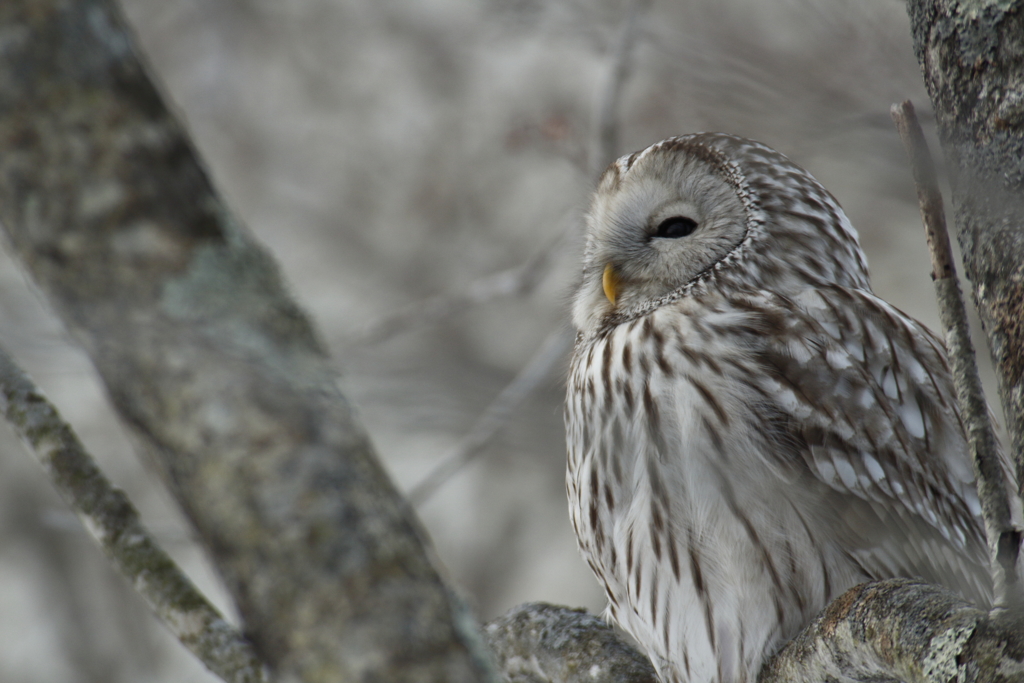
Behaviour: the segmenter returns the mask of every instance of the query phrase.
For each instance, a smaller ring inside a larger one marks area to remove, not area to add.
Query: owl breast
[[[568,464],[567,487],[571,517],[583,555],[607,591],[610,615],[645,646],[663,681],[754,681],[764,657],[793,635],[836,594],[869,577],[830,543],[825,531],[838,510],[795,453],[787,462],[785,437],[772,427],[771,402],[749,382],[755,374],[757,332],[748,312],[728,308],[723,301],[685,299],[578,341],[570,372],[567,406]]]

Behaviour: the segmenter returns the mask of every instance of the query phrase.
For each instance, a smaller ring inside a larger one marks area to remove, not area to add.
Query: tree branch
[[[350,336],[349,342],[357,344],[372,344],[384,341],[415,326],[437,322],[484,303],[503,297],[525,296],[531,293],[549,272],[557,254],[564,248],[568,231],[563,229],[551,241],[520,265],[478,278],[468,285],[464,291],[453,295],[439,295],[415,303],[403,310],[383,316],[368,323]]]
[[[974,2],[955,0],[909,0],[908,5],[916,53],[924,73],[924,79],[936,115],[939,137],[950,169],[953,213],[964,264],[999,377],[999,390],[1016,466],[1018,487],[1024,484],[1024,105],[1024,4],[1023,0]]]
[[[528,363],[483,412],[459,446],[409,492],[408,499],[417,507],[429,498],[467,464],[480,455],[506,425],[514,409],[537,388],[571,344],[571,334],[567,329],[552,332]],[[591,176],[595,178],[615,159],[618,152],[621,121],[618,112],[624,86],[630,74],[631,58],[639,32],[640,19],[649,6],[651,0],[632,0],[621,28],[620,38],[613,56],[607,83],[601,93],[597,105],[595,130],[590,149]],[[473,294],[477,287],[473,287],[461,298],[440,298],[435,305],[440,304],[445,315],[451,306],[466,306],[481,299]],[[529,286],[532,290],[540,276],[532,274],[539,269],[528,264],[521,267],[522,275],[511,281],[515,287]],[[552,262],[554,250],[563,248],[567,242],[564,230],[549,249],[541,250],[544,266]],[[432,310],[432,301],[428,301],[423,312]],[[531,275],[523,284],[518,284],[525,275]],[[499,272],[494,278],[505,275]],[[490,277],[482,282],[492,282]]]
[[[997,610],[987,613],[972,606],[947,589],[910,579],[891,579],[861,584],[840,595],[799,634],[768,661],[758,677],[758,683],[816,683],[822,681],[902,681],[906,683],[948,683],[952,681],[1018,681],[1024,674],[1024,616],[1020,611]],[[569,683],[596,681],[603,683],[645,683],[656,680],[650,663],[603,621],[583,611],[539,603],[520,606],[485,626],[485,635],[496,654],[500,669],[509,683]]]
[[[930,153],[912,104],[909,100],[891,107],[891,113],[911,162],[933,267],[932,276],[935,285],[940,315],[960,411],[966,428],[989,544],[996,605],[1023,605],[1024,599],[1017,569],[1021,532],[1014,527],[1009,494],[1010,489],[1001,462],[997,443],[976,362],[966,310],[957,278],[952,250],[946,226],[941,194],[939,190]]]
[[[548,377],[558,361],[564,358],[572,343],[572,335],[568,329],[558,329],[550,334],[518,374],[485,409],[456,449],[450,454],[429,474],[408,493],[408,500],[415,506],[419,506],[428,499],[453,476],[472,460],[479,456],[508,423],[513,412]]]
[[[255,683],[265,680],[262,666],[248,641],[225,620],[158,544],[141,522],[137,511],[124,493],[108,480],[54,407],[4,350],[0,347],[0,391],[4,395],[4,415],[36,456],[60,494],[95,538],[116,568],[142,596],[165,625],[209,670],[229,683]]]
[[[837,598],[798,636],[787,644],[765,665],[758,679],[759,683],[790,683],[820,681],[902,681],[908,683],[947,683],[951,681],[1018,681],[1024,673],[1024,620],[1020,614],[1000,610],[989,615],[969,605],[953,593],[943,588],[908,579],[891,579],[856,586]]]
[[[366,434],[337,387],[331,365],[311,323],[289,297],[272,260],[237,221],[216,194],[183,129],[167,109],[134,52],[132,37],[112,0],[8,0],[0,4],[0,151],[0,218],[14,250],[74,336],[88,352],[117,411],[140,447],[151,457],[196,528],[236,602],[258,654],[285,680],[481,681],[492,677],[489,655],[463,601],[441,582],[421,526],[378,462]]]
[[[640,21],[650,4],[650,0],[633,0],[627,10],[627,14],[622,26],[618,43],[612,57],[607,81],[598,101],[594,141],[591,146],[590,159],[590,176],[596,179],[610,163],[614,162],[619,153],[621,122],[618,112],[622,98],[622,92],[631,72],[633,50],[638,39]]]
[[[657,679],[648,659],[625,641],[606,622],[583,610],[538,603],[520,605],[485,626],[484,633],[496,656],[500,670],[508,683],[655,683]]]

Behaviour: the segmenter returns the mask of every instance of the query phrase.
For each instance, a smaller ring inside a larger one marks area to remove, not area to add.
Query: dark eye
[[[655,237],[670,238],[678,238],[687,236],[693,233],[698,226],[697,222],[689,217],[681,216],[673,216],[662,221],[659,225],[654,235]]]

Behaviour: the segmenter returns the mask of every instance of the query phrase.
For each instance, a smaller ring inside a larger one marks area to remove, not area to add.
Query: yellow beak
[[[616,302],[617,288],[620,279],[618,274],[612,264],[607,264],[603,272],[602,282],[603,290],[610,303],[614,306]]]

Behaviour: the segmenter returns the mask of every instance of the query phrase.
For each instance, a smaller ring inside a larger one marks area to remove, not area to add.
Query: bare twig
[[[524,296],[530,294],[548,272],[558,253],[565,247],[567,230],[562,230],[551,243],[540,250],[523,264],[479,278],[466,287],[464,291],[453,295],[439,295],[416,303],[400,311],[386,315],[370,322],[349,336],[349,342],[355,344],[370,344],[382,342],[413,327],[438,322],[478,305],[502,297]],[[589,155],[589,168],[584,170],[592,177],[599,175],[618,155],[621,123],[618,114],[623,88],[631,73],[632,55],[639,33],[640,19],[650,5],[650,0],[634,0],[628,9],[614,53],[605,87],[600,94],[596,110],[595,132]]]
[[[463,292],[452,295],[438,295],[416,303],[398,312],[386,315],[369,323],[349,337],[349,342],[355,344],[370,344],[382,342],[413,327],[438,322],[478,305],[503,297],[528,296],[548,274],[557,255],[566,243],[567,229],[562,229],[550,242],[520,265],[479,278],[468,285]]]
[[[0,347],[0,390],[4,396],[4,415],[35,454],[61,495],[96,539],[119,572],[129,580],[171,632],[212,672],[230,683],[254,683],[265,680],[264,670],[250,643],[228,623],[157,543],[141,522],[137,511],[124,493],[108,480],[54,407],[4,350]]]
[[[910,100],[891,107],[891,113],[911,162],[932,262],[932,272],[958,401],[967,432],[968,442],[974,461],[979,493],[989,541],[997,605],[1024,605],[1024,594],[1018,578],[1017,569],[1021,532],[1013,526],[1008,488],[976,363],[966,311],[957,277],[940,194],[930,153]]]
[[[907,100],[900,104],[893,104],[890,112],[910,159],[932,263],[932,279],[936,282],[943,279],[956,279],[955,264],[946,224],[942,197],[938,186],[932,158],[911,101]],[[961,309],[965,311],[961,297],[958,297]],[[974,362],[972,348],[970,362]]]
[[[513,412],[547,378],[557,362],[563,359],[572,341],[572,335],[568,330],[561,328],[550,334],[530,360],[484,411],[456,449],[446,457],[434,470],[409,492],[407,497],[412,504],[418,506],[424,502],[466,465],[483,452],[486,448],[508,423]]]
[[[516,407],[539,386],[554,365],[567,352],[572,337],[568,330],[558,330],[551,334],[523,369],[486,409],[457,448],[408,493],[408,498],[413,505],[422,504],[467,464],[480,455],[505,426]],[[651,0],[634,0],[629,8],[612,61],[608,80],[598,102],[595,132],[590,153],[591,176],[596,176],[614,159],[618,149],[620,124],[618,113],[623,87],[630,73],[631,56],[637,38],[640,18]],[[471,288],[463,297],[439,299],[422,304],[418,314],[421,318],[446,316],[454,308],[477,302],[482,297]],[[489,284],[478,289],[485,292],[493,289],[499,278],[519,270],[514,269],[477,282]],[[566,243],[563,232],[551,249],[541,253],[546,253]],[[409,320],[409,314],[394,320]],[[372,329],[387,329],[380,324]],[[441,310],[440,314],[432,310],[433,306]]]
[[[616,49],[612,57],[610,69],[605,87],[600,96],[597,108],[597,119],[595,127],[595,136],[590,155],[590,175],[596,178],[619,154],[621,121],[618,112],[624,86],[631,72],[633,50],[639,34],[640,19],[650,5],[650,0],[634,0],[629,7]]]

